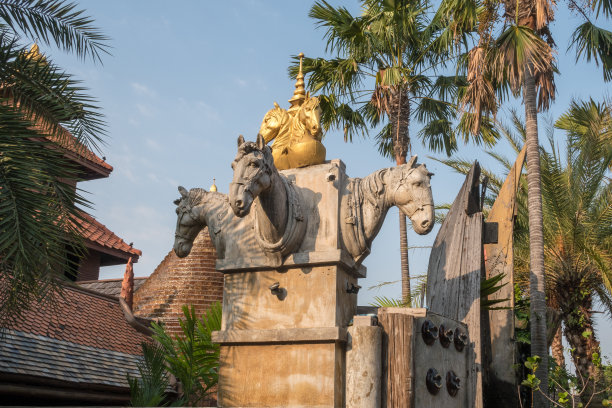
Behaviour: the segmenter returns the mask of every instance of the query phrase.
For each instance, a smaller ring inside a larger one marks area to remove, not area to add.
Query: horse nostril
[[[235,201],[235,205],[238,207],[242,207],[243,203],[243,201],[238,199],[238,200]]]
[[[425,229],[429,227],[430,226],[430,222],[429,220],[425,220],[421,222],[421,227]]]

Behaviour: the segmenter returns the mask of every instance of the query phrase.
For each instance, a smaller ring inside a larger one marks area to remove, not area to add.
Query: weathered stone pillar
[[[376,320],[368,316],[355,316],[353,326],[349,327],[346,357],[346,408],[379,408],[381,401],[382,343],[382,331]]]
[[[339,161],[332,161],[324,164],[282,171],[301,193],[303,208],[308,220],[305,237],[299,249],[285,258],[281,267],[275,268],[254,265],[247,259],[226,259],[217,261],[217,269],[225,274],[223,298],[223,314],[221,330],[213,335],[213,340],[221,344],[218,401],[219,407],[344,407],[346,403],[345,386],[347,327],[356,310],[358,285],[356,280],[365,276],[365,267],[356,265],[349,253],[342,247],[339,226],[341,196],[339,190],[345,183],[344,165]]]

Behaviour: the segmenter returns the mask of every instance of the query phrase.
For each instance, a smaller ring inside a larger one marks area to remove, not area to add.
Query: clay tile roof
[[[135,263],[142,254],[142,251],[132,247],[126,243],[105,226],[96,220],[89,214],[83,213],[83,217],[76,221],[83,237],[91,242],[103,247],[123,253],[126,258],[133,257]]]
[[[139,332],[128,323],[117,298],[106,296],[76,287],[64,286],[63,296],[55,296],[52,303],[38,304],[34,302],[30,308],[22,314],[24,318],[12,324],[8,329],[41,336],[60,341],[65,341],[85,346],[121,353],[136,355],[142,355],[141,342],[150,340],[148,336]]]
[[[75,138],[69,131],[62,127],[60,131],[62,135],[58,136],[49,136],[45,138],[57,144],[64,149],[72,153],[81,159],[93,164],[101,167],[110,173],[113,169],[113,167],[107,163]],[[42,125],[38,124],[37,128],[42,132],[47,133]]]
[[[94,280],[88,281],[79,281],[75,283],[84,288],[98,292],[106,295],[118,297],[121,292],[121,287],[123,279],[119,279]],[[134,292],[146,281],[147,277],[134,277]]]
[[[87,384],[100,384],[127,387],[126,375],[137,376],[137,363],[142,357],[142,343],[150,341],[149,337],[139,332],[128,323],[117,298],[102,295],[77,287],[65,286],[62,295],[55,296],[52,303],[33,303],[29,309],[23,312],[23,318],[5,328],[0,348],[0,373],[19,374]]]
[[[127,379],[128,375],[133,378],[140,377],[137,367],[142,358],[138,355],[116,352],[82,345],[21,331],[7,330],[4,334],[3,345],[0,349],[0,373],[23,375],[46,378],[84,384],[98,384],[119,387],[128,387]]]

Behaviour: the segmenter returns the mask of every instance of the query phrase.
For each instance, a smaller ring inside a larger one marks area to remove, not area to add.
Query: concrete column
[[[354,323],[348,330],[348,339],[346,357],[346,408],[379,408],[381,403],[382,343],[382,331],[380,327],[370,325],[374,319],[364,316],[355,316]]]

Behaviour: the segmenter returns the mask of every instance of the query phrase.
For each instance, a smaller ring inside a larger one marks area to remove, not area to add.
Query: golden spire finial
[[[289,101],[291,105],[288,111],[290,112],[300,106],[303,102],[306,94],[304,84],[304,76],[302,70],[302,63],[304,55],[305,54],[301,53],[297,56],[300,58],[299,70],[298,74],[296,78],[295,90],[293,96]]]
[[[30,49],[26,54],[26,58],[31,59],[34,61],[42,63],[46,63],[46,59],[40,52],[40,50],[37,44],[38,43],[34,43]]]
[[[213,179],[213,183],[210,188],[210,192],[217,192],[217,187],[215,183],[216,181],[214,177]]]

